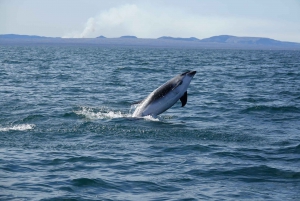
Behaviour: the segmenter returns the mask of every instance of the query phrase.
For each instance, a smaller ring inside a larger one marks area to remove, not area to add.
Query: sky
[[[109,38],[113,38],[128,35],[132,35],[142,38],[157,38],[162,36],[183,37],[196,37],[201,39],[219,35],[249,36],[252,37],[265,37],[283,41],[300,42],[300,0],[253,0],[249,1],[233,0],[145,0],[112,0],[108,1],[100,0],[0,0],[0,34],[13,34],[36,35],[52,37],[79,38],[93,38],[102,35]]]

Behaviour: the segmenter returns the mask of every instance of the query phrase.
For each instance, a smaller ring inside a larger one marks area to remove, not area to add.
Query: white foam
[[[12,130],[21,131],[30,130],[34,128],[36,126],[33,124],[18,124],[20,125],[16,125],[5,127],[0,127],[0,132],[3,131],[8,131]]]
[[[109,119],[120,118],[129,117],[132,115],[128,114],[122,114],[121,111],[111,111],[105,108],[100,109],[100,112],[99,109],[92,108],[86,107],[82,107],[77,111],[73,111],[78,115],[82,115],[89,119]]]
[[[134,118],[132,115],[132,108],[133,110],[135,106],[131,106],[129,113],[123,113],[120,111],[113,111],[109,109],[104,107],[99,109],[100,108],[84,107],[80,107],[80,109],[76,111],[74,111],[77,115],[81,115],[88,119],[94,120],[99,119],[107,119],[126,118]],[[159,121],[161,120],[157,117],[154,117],[149,115],[148,116],[140,117],[148,121]]]
[[[161,120],[157,117],[154,117],[150,115],[142,117],[146,120],[151,121],[159,121]]]

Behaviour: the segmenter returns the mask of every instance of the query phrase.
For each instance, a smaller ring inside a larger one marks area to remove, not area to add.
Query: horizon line
[[[118,37],[107,37],[102,35],[95,37],[56,37],[36,35],[22,34],[17,34],[12,33],[8,34],[0,34],[0,39],[2,35],[3,36],[10,36],[8,35],[15,36],[25,36],[32,37],[45,38],[49,38],[72,39],[118,39],[122,38],[127,39],[169,39],[176,39],[180,40],[181,39],[185,40],[190,39],[194,39],[194,41],[198,40],[200,41],[205,39],[209,39],[215,37],[225,37],[223,36],[231,37],[242,38],[246,38],[251,39],[249,38],[264,39],[269,39],[274,40],[279,42],[283,42],[296,43],[300,44],[300,42],[284,41],[271,38],[267,37],[253,36],[239,36],[224,34],[211,36],[206,38],[199,39],[199,38],[193,36],[189,37],[182,37],[170,36],[164,35],[157,38],[144,38],[138,37],[134,35],[122,35]]]

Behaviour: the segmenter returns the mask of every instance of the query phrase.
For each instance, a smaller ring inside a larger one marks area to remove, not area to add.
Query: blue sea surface
[[[212,200],[300,200],[300,51],[266,50],[231,50],[175,48],[104,47],[90,46],[62,46],[56,45],[10,46],[0,46],[0,200]],[[170,79],[187,70],[197,71],[188,89],[188,102],[182,109],[180,101],[156,119],[150,117],[139,119],[130,117],[135,109],[131,104],[144,98],[155,89]]]

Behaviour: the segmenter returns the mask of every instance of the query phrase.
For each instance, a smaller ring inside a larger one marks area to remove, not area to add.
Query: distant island
[[[34,39],[47,38],[43,36],[31,35],[26,35],[10,34],[2,34],[1,36],[0,34],[0,38],[11,39]]]
[[[87,45],[91,44],[96,45],[103,45],[108,46],[112,45],[117,46],[139,46],[162,47],[182,47],[205,48],[213,48],[246,49],[300,49],[300,43],[292,42],[288,42],[276,40],[270,38],[258,37],[241,37],[229,35],[223,35],[208,37],[210,38],[199,39],[195,37],[183,38],[179,37],[163,36],[155,39],[151,39],[139,38],[135,36],[128,35],[122,36],[118,38],[108,38],[102,35],[95,38],[71,38],[49,37],[33,35],[4,34],[3,34],[0,37],[0,44],[58,44],[56,43],[74,45],[74,44]]]
[[[98,38],[105,38],[107,37],[100,35],[102,36],[95,37]]]
[[[280,41],[268,38],[258,37],[239,37],[227,35],[221,35],[219,36],[215,36],[201,40],[201,42],[205,42],[222,43],[241,44],[261,45],[281,45],[279,46],[286,45],[299,45],[299,43],[287,42]]]
[[[258,37],[240,37],[228,35],[221,35],[219,36],[214,36],[209,38],[201,39],[201,40],[197,38],[193,37],[187,38],[177,38],[166,36],[164,36],[157,39],[172,40],[192,41],[193,41],[209,43],[214,43],[233,44],[253,45],[264,45],[283,46],[289,46],[300,45],[300,43],[289,42],[285,42],[272,39],[268,38]]]
[[[200,41],[200,39],[194,37],[186,38],[182,38],[178,37],[178,38],[167,36],[162,36],[164,37],[160,37],[157,39],[170,40],[174,40],[189,41]]]
[[[137,39],[137,37],[135,36],[122,36],[119,38],[132,39]]]

